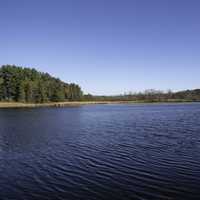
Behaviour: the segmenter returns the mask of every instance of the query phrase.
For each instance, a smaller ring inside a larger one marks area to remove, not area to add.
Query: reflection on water
[[[69,108],[10,109],[0,109],[0,199],[68,199],[86,200],[91,199],[135,199],[156,200],[169,199],[184,200],[200,198],[200,168],[200,104],[172,104],[168,105],[97,105]]]

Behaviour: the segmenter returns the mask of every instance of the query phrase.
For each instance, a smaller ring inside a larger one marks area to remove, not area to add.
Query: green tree
[[[32,102],[41,103],[51,101],[58,101],[75,100],[79,99],[79,98],[82,93],[81,89],[78,85],[74,84],[68,84],[64,82],[57,78],[52,77],[47,73],[43,73],[39,72],[34,69],[24,68],[11,65],[5,65],[0,68],[0,101],[13,101],[28,102]]]
[[[17,101],[20,102],[25,102],[26,101],[26,97],[24,85],[22,83],[19,85],[18,92],[18,96]]]

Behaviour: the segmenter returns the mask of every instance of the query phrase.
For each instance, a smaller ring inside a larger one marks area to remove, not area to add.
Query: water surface
[[[94,105],[69,108],[48,108],[26,109],[0,109],[0,200],[18,200],[41,199],[54,200],[58,199],[75,200],[130,200],[173,200],[185,200],[200,199],[200,104],[191,104],[147,105]]]

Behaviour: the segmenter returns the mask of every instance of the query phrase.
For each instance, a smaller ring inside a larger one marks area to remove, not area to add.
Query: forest
[[[66,101],[78,101],[83,97],[83,93],[79,85],[73,83],[69,84],[64,82],[57,78],[52,77],[47,73],[38,72],[38,71],[34,69],[18,67],[13,65],[3,65],[0,69],[0,101],[18,102],[31,103],[57,102]]]
[[[165,91],[150,89],[140,92],[135,93],[131,92],[122,95],[108,96],[97,96],[90,94],[86,94],[84,95],[79,85],[72,83],[66,83],[62,81],[58,78],[53,77],[47,73],[38,72],[35,68],[26,68],[18,67],[14,65],[3,65],[0,69],[0,101],[5,102],[12,102],[35,103],[57,102],[72,101],[124,101],[147,102],[184,102],[189,101],[191,102],[200,101],[200,89],[188,90],[176,92],[172,92],[171,90]]]

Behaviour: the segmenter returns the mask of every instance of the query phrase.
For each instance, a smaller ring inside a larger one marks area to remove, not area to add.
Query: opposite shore
[[[178,100],[170,100],[168,101],[154,101],[150,102],[146,101],[78,101],[68,102],[70,101],[64,102],[58,102],[40,103],[29,103],[11,102],[0,102],[0,108],[28,108],[47,107],[63,107],[78,106],[87,105],[106,104],[150,104],[169,103],[192,103],[192,101]]]
[[[77,106],[85,105],[102,104],[120,104],[151,103],[176,103],[195,102],[200,101],[200,89],[195,89],[179,91],[174,92],[170,90],[164,91],[152,89],[148,89],[142,92],[131,92],[122,94],[114,95],[101,95],[85,94],[79,85],[74,83],[68,83],[64,82],[58,78],[54,77],[47,73],[38,71],[36,69],[19,67],[14,65],[4,65],[0,67],[0,108],[19,108],[23,107],[27,108],[38,107],[54,107]]]

